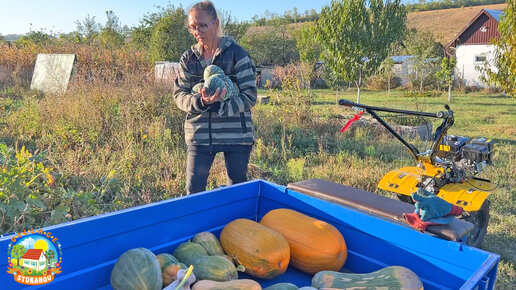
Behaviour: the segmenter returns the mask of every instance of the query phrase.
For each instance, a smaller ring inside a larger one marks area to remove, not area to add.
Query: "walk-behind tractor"
[[[491,161],[493,150],[493,142],[487,138],[476,139],[447,135],[448,131],[454,122],[453,112],[448,105],[445,105],[446,111],[432,113],[385,108],[364,105],[341,99],[338,104],[356,109],[360,112],[354,119],[358,119],[364,112],[368,113],[408,148],[417,162],[416,166],[405,167],[388,172],[378,183],[378,188],[394,193],[400,200],[413,203],[410,195],[420,187],[452,204],[462,207],[464,211],[460,217],[474,224],[474,230],[467,236],[466,244],[476,247],[480,246],[486,234],[489,218],[489,203],[488,196],[496,190],[497,186],[489,180],[477,177]],[[442,119],[442,122],[431,137],[432,145],[430,149],[421,153],[416,147],[408,142],[375,112],[379,111],[414,116],[436,118]]]

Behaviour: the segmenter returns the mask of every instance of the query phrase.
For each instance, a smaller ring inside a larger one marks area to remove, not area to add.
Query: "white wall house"
[[[457,81],[462,81],[464,85],[480,87],[487,86],[480,79],[481,74],[478,70],[478,67],[484,66],[486,61],[493,64],[495,46],[491,42],[495,39],[499,39],[498,23],[504,11],[484,9],[476,16],[470,22],[447,46],[448,50],[454,52],[457,62],[455,73]]]
[[[39,249],[29,249],[21,258],[22,262],[21,265],[25,267],[33,269],[37,271],[39,271],[45,268],[47,264],[47,260],[43,253],[43,250]]]
[[[481,72],[477,68],[481,66],[484,67],[486,61],[492,65],[494,56],[494,45],[478,44],[480,45],[460,45],[455,52],[457,61],[456,68],[456,76],[461,78],[466,86],[482,87],[486,85],[480,80]]]

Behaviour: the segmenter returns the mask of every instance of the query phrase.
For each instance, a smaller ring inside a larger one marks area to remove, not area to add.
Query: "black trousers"
[[[199,192],[206,190],[208,176],[211,166],[218,151],[213,152],[202,150],[189,150],[188,151],[187,165],[186,188],[187,194]],[[235,184],[247,181],[247,168],[249,161],[251,150],[251,146],[244,146],[249,148],[244,150],[230,151],[222,151],[224,155],[227,174],[227,185]]]

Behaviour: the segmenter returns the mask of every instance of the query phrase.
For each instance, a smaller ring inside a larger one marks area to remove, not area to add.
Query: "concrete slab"
[[[34,71],[30,88],[35,90],[39,90],[44,92],[61,93],[65,93],[72,73],[76,57],[75,54],[38,54],[35,65]]]

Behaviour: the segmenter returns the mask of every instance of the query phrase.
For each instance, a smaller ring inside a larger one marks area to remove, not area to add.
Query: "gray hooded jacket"
[[[241,92],[238,96],[206,106],[202,104],[200,93],[190,93],[193,86],[203,81],[203,70],[209,65],[204,59],[199,44],[194,45],[181,56],[180,63],[180,70],[175,82],[174,98],[178,107],[187,113],[186,120],[184,126],[186,143],[190,146],[205,145],[252,145],[254,141],[253,125],[251,117],[251,108],[256,104],[257,92],[255,81],[255,67],[248,53],[230,37],[223,36],[213,57],[212,64],[219,66],[224,72],[238,87]]]

